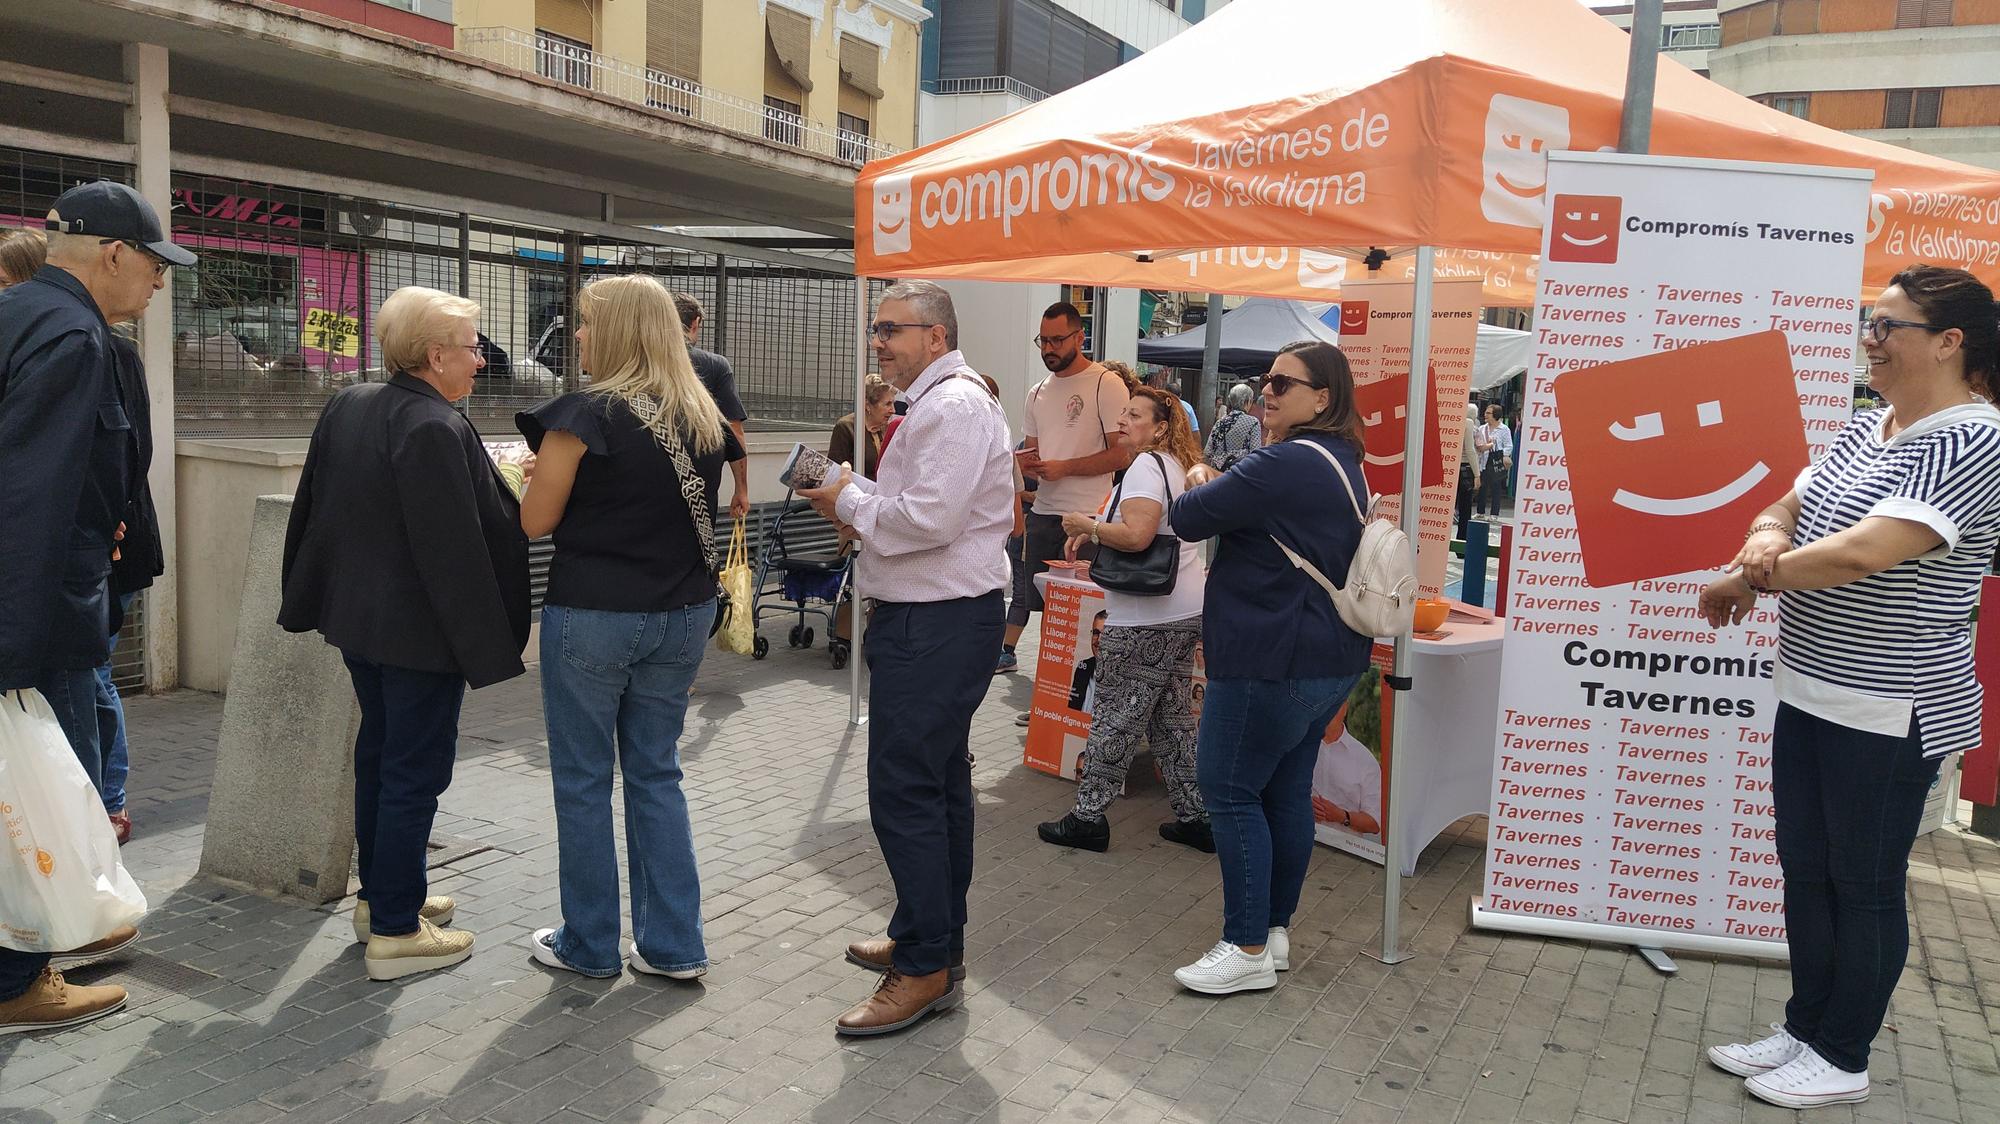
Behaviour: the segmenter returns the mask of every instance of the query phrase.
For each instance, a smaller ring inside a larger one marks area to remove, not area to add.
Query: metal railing
[[[473,57],[657,110],[668,112],[733,134],[766,140],[784,147],[858,165],[902,150],[882,141],[798,118],[780,121],[763,105],[705,88],[700,84],[653,68],[636,66],[566,42],[505,27],[475,27],[458,29],[458,50]]]
[[[1010,94],[1032,103],[1045,99],[1049,94],[1012,77],[999,75],[964,78],[933,79],[922,82],[923,92],[941,95]]]

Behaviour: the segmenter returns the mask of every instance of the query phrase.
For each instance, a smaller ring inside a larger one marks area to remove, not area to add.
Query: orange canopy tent
[[[976,130],[865,166],[857,184],[856,270],[858,275],[1052,281],[1330,299],[1351,259],[1370,247],[1436,246],[1438,276],[1485,276],[1489,304],[1531,304],[1533,255],[1539,248],[1545,151],[1614,147],[1618,135],[1629,38],[1575,0],[1239,0],[1189,31],[1100,77]],[[1739,96],[1662,57],[1650,143],[1653,154],[1873,169],[1876,178],[1864,278],[1870,293],[1910,261],[1960,266],[2000,283],[2000,174],[1818,127]]]
[[[1380,246],[1395,255],[1384,276],[1415,281],[1410,369],[1427,369],[1432,278],[1480,276],[1488,304],[1532,304],[1548,151],[1615,147],[1630,43],[1627,35],[1574,0],[1238,0],[1182,35],[1102,76],[983,127],[864,167],[856,186],[856,277],[1049,281],[1334,300],[1355,259]],[[1872,169],[1875,175],[1863,282],[1871,294],[1910,261],[1960,266],[2000,282],[2000,174],[1824,129],[1752,102],[1661,58],[1649,149],[1659,155]],[[1397,961],[1400,861],[1397,826],[1407,802],[1391,755],[1382,959]],[[1424,380],[1412,378],[1405,447],[1421,447],[1425,415]],[[1406,460],[1404,495],[1417,494],[1419,457]],[[1397,640],[1395,674],[1408,676],[1409,639]],[[1404,529],[1414,543],[1419,504],[1403,504]],[[857,332],[857,417],[867,350]],[[850,715],[860,721],[857,660]],[[868,318],[866,285],[858,285],[857,313]]]

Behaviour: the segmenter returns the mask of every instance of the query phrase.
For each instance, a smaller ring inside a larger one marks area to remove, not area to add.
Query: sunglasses
[[[1861,320],[1860,325],[1860,335],[1878,344],[1884,343],[1893,329],[1900,328],[1915,328],[1934,333],[1950,330],[1946,327],[1920,322],[1882,317]]]
[[[1280,374],[1265,374],[1259,381],[1261,392],[1266,396],[1282,397],[1295,387],[1303,387],[1309,389],[1320,389],[1319,385],[1310,381]]]
[[[156,279],[165,275],[172,264],[154,254],[142,244],[134,240],[111,238],[104,238],[99,240],[100,245],[118,243],[134,249],[152,262],[153,274]]]

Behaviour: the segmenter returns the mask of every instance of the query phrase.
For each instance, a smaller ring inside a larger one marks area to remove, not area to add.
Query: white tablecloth
[[[1503,617],[1480,623],[1454,614],[1445,626],[1448,635],[1438,640],[1416,639],[1412,646],[1413,691],[1398,694],[1393,704],[1405,715],[1401,738],[1391,749],[1401,760],[1404,796],[1408,806],[1399,816],[1403,875],[1413,875],[1418,854],[1445,828],[1464,816],[1488,812],[1499,703],[1501,649],[1506,627]]]

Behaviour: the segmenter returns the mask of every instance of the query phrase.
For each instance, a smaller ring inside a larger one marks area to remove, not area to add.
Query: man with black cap
[[[194,256],[167,240],[156,212],[138,193],[121,184],[101,180],[71,189],[59,198],[47,219],[49,261],[31,280],[0,292],[0,525],[8,539],[9,563],[0,581],[0,691],[37,689],[45,696],[94,785],[102,785],[102,764],[96,717],[96,667],[108,660],[113,605],[108,582],[124,513],[144,468],[119,374],[109,325],[136,319],[165,282],[169,265],[194,265]],[[75,1025],[124,1006],[122,988],[66,986],[45,955],[0,950],[0,1033]],[[91,946],[58,957],[65,963],[106,955],[137,937],[129,927]]]

